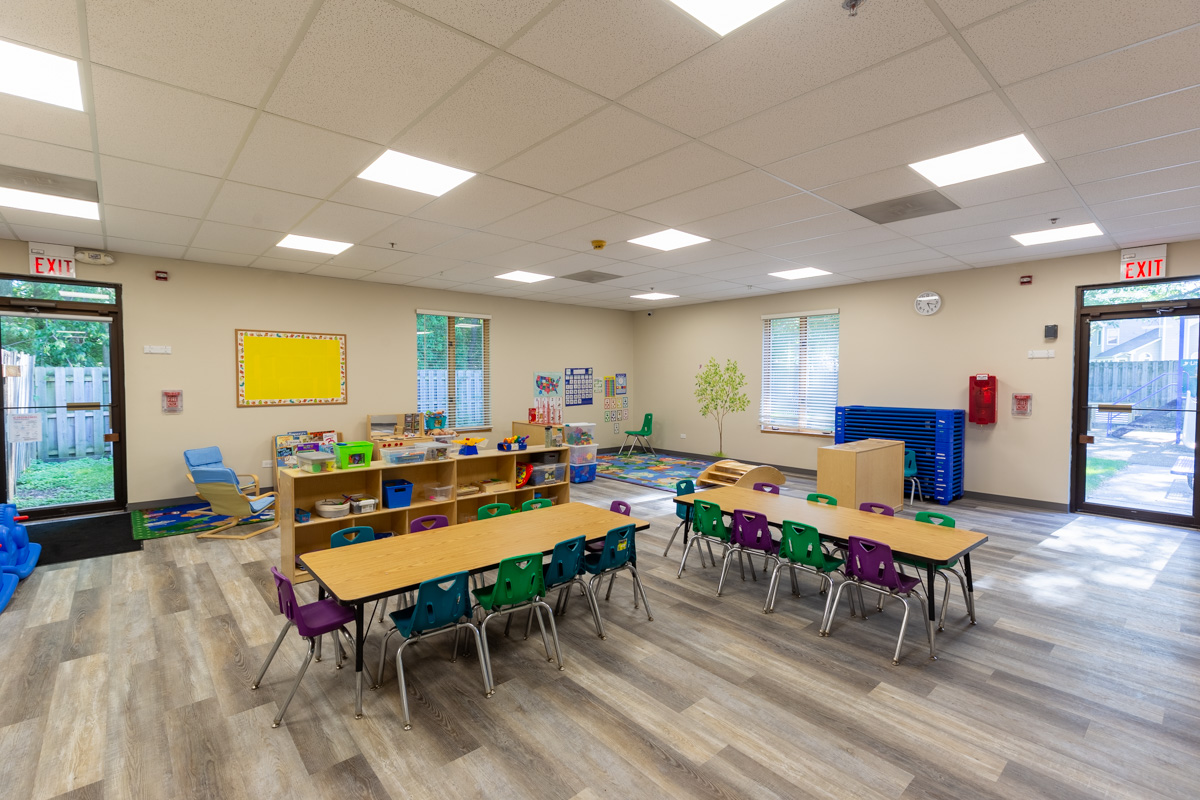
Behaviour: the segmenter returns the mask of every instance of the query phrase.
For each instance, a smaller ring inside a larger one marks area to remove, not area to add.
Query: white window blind
[[[417,312],[418,411],[447,411],[447,425],[458,431],[491,427],[490,398],[490,317]]]
[[[833,431],[838,394],[839,314],[835,312],[772,316],[763,318],[763,342],[762,393],[760,422],[762,430],[796,431]]]

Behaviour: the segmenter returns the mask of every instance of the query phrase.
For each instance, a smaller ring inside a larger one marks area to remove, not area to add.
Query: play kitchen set
[[[476,520],[480,506],[501,501],[516,509],[527,500],[546,497],[556,504],[569,502],[568,468],[573,448],[527,444],[523,450],[480,450],[474,455],[463,454],[463,448],[481,448],[487,441],[462,437],[444,443],[431,440],[394,449],[416,448],[402,457],[413,460],[389,461],[391,447],[384,450],[385,459],[370,459],[377,442],[351,442],[330,444],[329,459],[315,457],[309,468],[280,468],[277,482],[282,570],[293,581],[309,580],[307,573],[296,571],[296,555],[330,547],[330,536],[339,529],[366,524],[376,531],[407,532],[411,521],[424,515],[443,514],[454,524]]]

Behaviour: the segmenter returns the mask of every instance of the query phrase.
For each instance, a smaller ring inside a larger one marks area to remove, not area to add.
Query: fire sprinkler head
[[[842,4],[842,8],[850,12],[849,14],[851,17],[855,17],[859,8],[865,0],[843,0]]]

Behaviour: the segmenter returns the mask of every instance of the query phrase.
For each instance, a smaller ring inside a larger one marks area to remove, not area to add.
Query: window
[[[417,310],[418,411],[447,411],[447,425],[458,431],[490,427],[490,316],[462,313]]]
[[[762,430],[777,431],[812,431],[829,432],[833,431],[838,394],[839,342],[839,313],[836,309],[794,314],[763,316],[763,353],[762,394],[760,420]]]

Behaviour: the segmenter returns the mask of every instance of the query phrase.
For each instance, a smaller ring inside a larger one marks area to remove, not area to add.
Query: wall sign
[[[76,278],[75,267],[75,257],[74,246],[36,243],[30,242],[29,247],[29,270],[31,275]]]
[[[584,406],[593,404],[593,368],[566,368],[565,373],[565,406]]]
[[[1121,251],[1120,280],[1129,281],[1166,277],[1166,254],[1167,246],[1164,244],[1126,249]]]
[[[1028,417],[1032,416],[1032,395],[1027,393],[1012,393],[1012,416],[1017,417]]]
[[[40,442],[42,438],[42,418],[40,414],[9,414],[5,426],[8,443],[15,443]]]
[[[183,412],[182,390],[162,390],[162,412],[165,414],[179,414]]]

